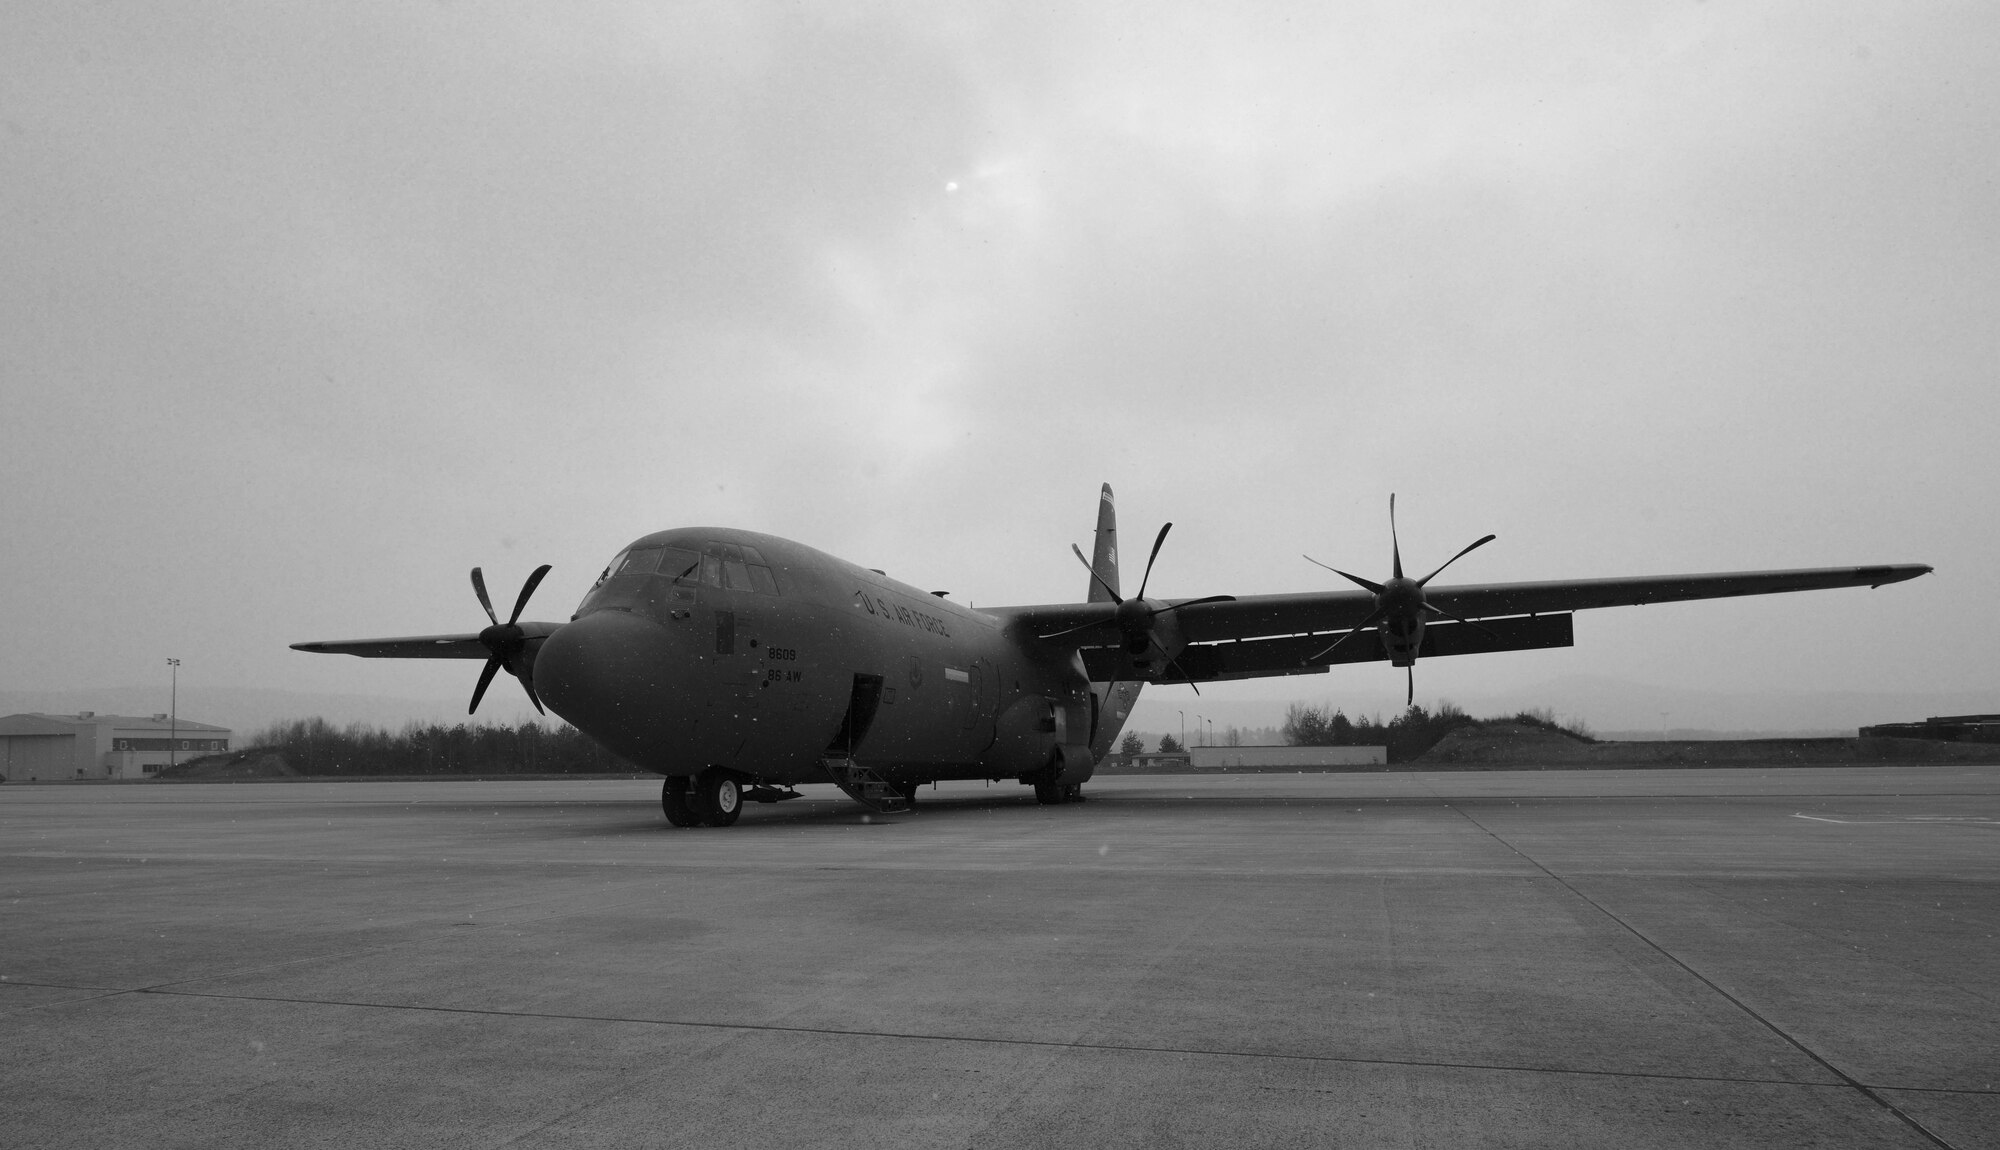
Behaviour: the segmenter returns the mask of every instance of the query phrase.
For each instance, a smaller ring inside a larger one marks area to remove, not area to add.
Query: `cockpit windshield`
[[[780,594],[779,582],[762,554],[755,547],[709,540],[698,552],[691,548],[654,544],[631,547],[619,553],[600,575],[578,610],[589,610],[612,606],[652,608],[664,604],[693,603],[695,588],[702,586],[721,590],[771,595]]]
[[[694,551],[671,547],[663,548],[657,572],[678,584],[694,585],[699,579],[700,556]]]
[[[623,561],[613,572],[613,576],[652,574],[658,567],[663,548],[659,547],[639,547],[628,550]]]

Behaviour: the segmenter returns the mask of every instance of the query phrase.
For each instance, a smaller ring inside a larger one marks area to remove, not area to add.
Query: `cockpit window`
[[[655,546],[634,548],[627,552],[624,562],[614,569],[614,576],[638,575],[651,574],[658,568],[663,548]]]
[[[593,584],[593,589],[600,585],[612,575],[613,571],[619,569],[626,559],[629,553],[629,549],[625,551],[621,551],[604,569]]]
[[[780,593],[778,581],[762,555],[753,547],[711,540],[704,546],[701,558],[702,582],[709,586],[733,591],[775,595]]]
[[[658,573],[676,583],[692,585],[699,581],[700,555],[693,551],[680,548],[668,547],[663,549],[658,566]]]
[[[723,577],[725,587],[730,590],[741,591],[755,591],[741,547],[731,544],[723,544]]]

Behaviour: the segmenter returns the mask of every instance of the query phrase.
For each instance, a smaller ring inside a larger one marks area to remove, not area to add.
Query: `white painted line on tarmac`
[[[1843,819],[1808,815],[1796,812],[1792,817],[1806,820],[1843,825],[1896,825],[1914,823],[1927,824],[1942,823],[1951,824],[2000,825],[2000,820],[1981,816],[1901,816],[1883,819]]]

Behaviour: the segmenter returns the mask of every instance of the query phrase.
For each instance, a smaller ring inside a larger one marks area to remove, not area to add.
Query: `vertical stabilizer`
[[[1100,762],[1111,750],[1143,686],[1140,682],[1104,682],[1091,684],[1093,703],[1091,750]],[[1107,482],[1101,490],[1092,566],[1104,585],[1088,577],[1088,602],[1110,602],[1113,596],[1107,587],[1122,594],[1118,571],[1118,548],[1114,495]]]

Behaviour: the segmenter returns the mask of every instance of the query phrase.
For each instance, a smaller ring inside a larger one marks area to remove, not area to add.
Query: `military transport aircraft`
[[[1044,804],[1082,800],[1082,786],[1118,736],[1143,684],[1183,684],[1323,672],[1333,663],[1385,660],[1404,668],[1425,657],[1570,646],[1574,610],[1899,582],[1931,571],[1920,564],[1437,587],[1403,577],[1398,546],[1391,580],[1359,590],[1165,600],[1146,598],[1145,587],[1171,524],[1158,531],[1137,594],[1121,597],[1114,503],[1110,486],[1102,488],[1087,598],[1083,603],[972,609],[797,543],[733,528],[682,528],[646,535],[617,554],[566,623],[519,621],[548,565],[528,577],[505,624],[498,621],[478,567],[470,579],[491,624],[479,633],[293,644],[296,650],[385,658],[484,659],[470,711],[502,668],[519,680],[538,710],[547,707],[616,754],[664,777],[663,812],[674,826],[732,825],[746,802],[798,798],[798,784],[830,781],[872,810],[906,810],[921,783],[947,779],[1019,780]]]

